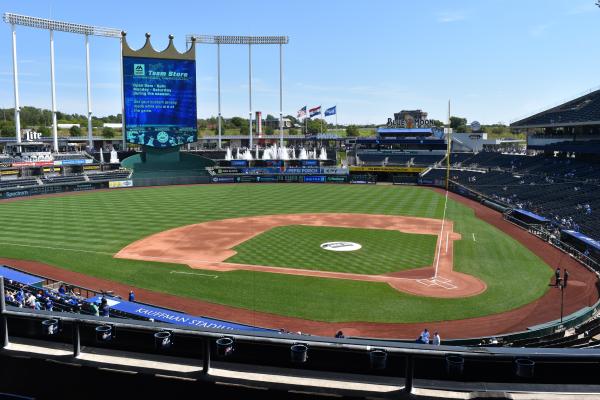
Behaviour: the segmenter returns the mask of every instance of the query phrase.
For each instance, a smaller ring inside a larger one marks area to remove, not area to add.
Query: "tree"
[[[360,136],[359,135],[359,130],[357,126],[355,125],[350,125],[346,127],[346,135],[352,137]]]
[[[81,129],[79,126],[75,125],[74,125],[69,129],[69,133],[71,137],[76,137],[81,136]]]
[[[438,120],[432,120],[433,125],[436,127],[443,127],[444,125],[444,123],[442,121]]]
[[[115,135],[115,131],[113,128],[109,127],[105,127],[102,129],[102,133],[103,137],[109,138],[113,138]]]
[[[13,122],[11,121],[0,121],[0,136],[5,137],[10,137],[15,135],[15,126]]]
[[[265,134],[268,135],[273,135],[274,131],[273,127],[271,126],[267,126],[265,129]]]
[[[44,126],[39,126],[41,127],[38,127],[37,131],[42,134],[42,136],[46,137],[50,136],[50,129],[48,127]]]
[[[467,121],[466,118],[451,116],[450,119],[450,126],[453,130],[455,132],[466,132],[467,128],[466,125]]]
[[[298,134],[298,130],[295,128],[291,128],[288,130],[288,134],[291,135],[296,135]]]
[[[293,126],[299,123],[298,119],[295,117],[291,115],[287,115],[283,118],[288,119],[289,119],[291,123]]]
[[[308,133],[313,134],[323,133],[327,131],[327,124],[325,120],[321,119],[309,119],[307,122],[307,127]]]
[[[248,125],[245,125],[245,124],[240,127],[240,135],[249,135],[249,129]]]
[[[240,117],[234,117],[230,119],[230,122],[233,126],[237,128],[241,128],[242,126],[247,125],[247,121],[244,119]]]
[[[276,120],[276,119],[273,115],[269,114],[267,114],[266,119],[267,121]]]

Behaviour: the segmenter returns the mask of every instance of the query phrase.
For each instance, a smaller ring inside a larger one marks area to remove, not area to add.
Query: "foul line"
[[[445,201],[443,215],[441,227],[438,243],[438,249],[435,268],[434,277],[432,278],[437,278],[438,273],[439,261],[441,254],[441,249],[443,238],[443,232],[445,220],[446,210],[447,209],[448,191],[446,191],[445,197]]]
[[[114,253],[105,252],[89,250],[81,249],[66,248],[50,246],[45,246],[25,244],[10,243],[4,242],[0,242],[0,244],[11,246],[16,246],[33,248],[37,248],[55,250],[68,251],[88,253],[108,255],[113,257]]]
[[[196,275],[201,276],[212,277],[213,279],[217,279],[218,277],[218,275],[205,274],[201,273],[188,272],[180,271],[170,271],[170,274],[179,274]]]

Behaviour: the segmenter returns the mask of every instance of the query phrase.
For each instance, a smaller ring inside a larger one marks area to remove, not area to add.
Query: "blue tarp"
[[[137,316],[154,319],[154,321],[168,323],[182,326],[230,330],[255,331],[275,331],[270,329],[256,327],[203,317],[190,315],[148,305],[139,303],[126,301],[118,298],[105,296],[108,304],[111,309]],[[102,296],[96,296],[85,300],[89,303],[94,302],[100,302]]]
[[[516,212],[526,216],[535,220],[539,222],[548,222],[549,220],[541,216],[523,209],[514,209],[513,212]]]
[[[3,265],[0,265],[0,276],[2,276],[6,279],[8,279],[24,284],[31,285],[35,285],[39,283],[43,282],[43,278],[32,275],[27,274],[13,269]]]
[[[600,251],[600,242],[589,237],[579,232],[571,230],[562,230],[561,232],[571,236],[579,240],[588,246]]]

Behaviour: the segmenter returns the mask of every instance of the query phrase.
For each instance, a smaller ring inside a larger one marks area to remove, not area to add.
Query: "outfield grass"
[[[487,283],[488,289],[480,295],[469,298],[447,300],[418,297],[396,291],[385,284],[242,271],[220,272],[218,279],[209,279],[203,276],[174,274],[169,272],[189,270],[188,266],[117,259],[111,256],[132,241],[170,228],[217,219],[283,213],[348,212],[442,218],[444,197],[430,190],[415,187],[299,184],[249,184],[166,187],[116,190],[45,198],[34,198],[11,202],[0,202],[0,256],[36,260],[67,269],[149,289],[260,311],[325,321],[419,322],[467,318],[505,311],[531,302],[545,293],[553,270],[515,240],[475,217],[472,210],[449,199],[447,217],[455,222],[454,228],[464,239],[455,242],[455,270],[475,275]]]
[[[395,231],[372,229],[331,227],[297,226],[292,225],[273,228],[235,247],[237,254],[225,261],[235,263],[271,266],[374,275],[387,273],[433,265],[436,242],[437,237],[433,235],[411,234]],[[336,252],[321,249],[320,244],[334,241],[346,241],[358,243],[363,247],[359,250],[350,252]]]

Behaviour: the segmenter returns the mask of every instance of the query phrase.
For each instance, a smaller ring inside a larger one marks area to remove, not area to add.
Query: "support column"
[[[283,123],[282,100],[282,95],[283,73],[283,63],[282,52],[283,46],[280,42],[279,47],[279,64],[280,68],[279,81],[279,100],[280,116],[279,120],[280,136],[280,147],[283,147]]]
[[[58,144],[57,127],[56,106],[55,73],[54,48],[53,30],[50,30],[50,56],[51,78],[51,96],[52,126],[53,148],[54,153],[59,151]]]
[[[121,90],[121,111],[122,119],[121,117],[122,125],[122,150],[125,151],[127,150],[126,139],[125,125],[124,108],[124,92],[123,69],[123,36],[121,36],[120,40],[121,52],[121,56],[119,61],[120,65]],[[124,31],[122,35],[125,35]]]
[[[13,75],[14,97],[14,114],[15,132],[16,142],[21,143],[20,113],[19,95],[18,74],[17,56],[16,43],[16,28],[15,24],[11,24],[12,30],[12,46],[13,68]]]
[[[252,72],[251,49],[251,44],[248,45],[249,53],[249,149],[251,149],[253,144],[252,125],[252,116],[253,118],[252,111]]]
[[[221,108],[221,81],[220,70],[221,72],[220,63],[220,44],[218,41],[217,46],[217,65],[218,89],[218,148],[221,149],[222,147],[222,124],[221,119],[222,121]]]
[[[93,136],[92,117],[91,94],[90,64],[89,39],[89,35],[86,34],[85,37],[86,61],[86,76],[87,98],[87,106],[88,142],[90,149],[93,149]]]

